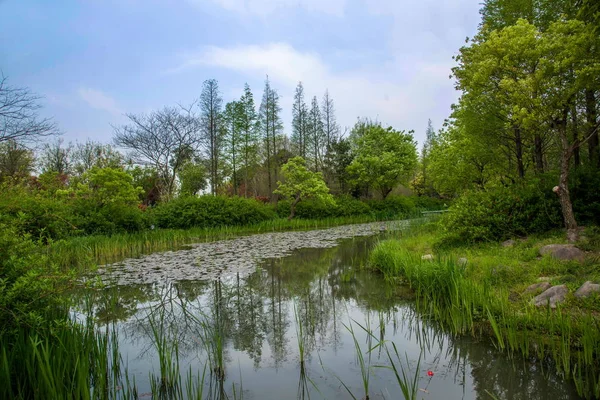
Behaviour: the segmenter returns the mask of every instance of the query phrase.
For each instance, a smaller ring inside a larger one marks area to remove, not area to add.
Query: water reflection
[[[449,336],[417,313],[406,288],[392,286],[376,275],[363,268],[370,250],[378,237],[348,239],[335,248],[303,249],[288,257],[267,260],[252,274],[245,276],[235,275],[213,281],[178,281],[163,287],[159,284],[115,287],[82,295],[91,306],[99,325],[116,324],[122,356],[130,374],[134,375],[140,392],[149,391],[149,371],[161,371],[158,342],[163,336],[177,344],[176,351],[182,373],[189,370],[200,376],[206,367],[211,378],[206,380],[213,398],[237,397],[241,386],[244,398],[269,399],[313,398],[352,398],[346,388],[357,398],[364,398],[365,390],[361,378],[364,371],[357,359],[355,340],[366,359],[368,350],[378,341],[395,344],[405,368],[419,377],[418,398],[433,399],[576,399],[574,389],[551,372],[542,370],[527,360],[506,358],[487,343]],[[368,372],[370,398],[396,399],[402,397],[383,345],[370,352],[371,360]],[[354,335],[347,328],[352,327]]]

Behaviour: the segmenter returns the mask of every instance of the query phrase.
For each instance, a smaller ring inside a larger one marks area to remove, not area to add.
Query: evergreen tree
[[[292,133],[291,140],[296,154],[306,159],[307,155],[308,143],[307,145],[309,119],[307,106],[304,99],[304,89],[301,81],[299,82],[295,92],[292,113]]]
[[[199,101],[201,124],[201,132],[204,145],[206,150],[209,167],[209,173],[211,188],[211,193],[215,195],[221,180],[220,171],[222,161],[221,157],[223,150],[224,134],[224,130],[222,126],[222,97],[218,86],[218,82],[214,79],[208,79],[203,84],[203,89]]]

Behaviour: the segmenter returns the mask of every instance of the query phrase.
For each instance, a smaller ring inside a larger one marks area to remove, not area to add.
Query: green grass
[[[415,228],[412,233],[400,239],[382,241],[371,254],[371,266],[384,274],[388,279],[407,284],[415,291],[419,311],[456,334],[491,337],[499,348],[510,353],[550,361],[560,373],[574,381],[580,395],[589,398],[600,398],[600,320],[598,316],[599,296],[585,300],[575,299],[572,295],[556,310],[533,307],[530,302],[534,294],[524,294],[524,289],[542,277],[549,277],[551,284],[566,284],[573,291],[587,280],[599,281],[599,261],[594,255],[584,263],[557,261],[549,257],[538,257],[538,249],[545,244],[561,242],[562,234],[558,233],[520,241],[513,247],[504,247],[494,242],[471,247],[436,249],[437,231],[432,224]],[[421,255],[435,253],[434,261],[422,260]],[[456,261],[462,256],[469,260],[465,266]]]

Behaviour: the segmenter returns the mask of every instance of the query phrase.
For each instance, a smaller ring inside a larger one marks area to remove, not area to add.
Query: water
[[[105,268],[102,273],[109,276],[115,268],[111,286],[99,292],[86,293],[94,304],[94,312],[100,326],[114,325],[118,333],[119,347],[129,374],[135,378],[140,398],[150,398],[149,372],[161,375],[152,326],[161,328],[164,336],[178,343],[179,362],[181,373],[207,374],[205,386],[218,398],[239,398],[250,399],[365,399],[364,376],[369,378],[369,399],[402,399],[386,348],[399,369],[401,363],[410,379],[418,375],[418,399],[566,399],[577,398],[573,387],[552,372],[521,358],[510,359],[496,351],[489,343],[450,336],[422,318],[416,311],[407,288],[390,286],[378,275],[363,268],[370,250],[383,234],[379,224],[373,224],[359,229],[352,227],[306,233],[255,235],[245,242],[221,241],[194,253],[194,248],[164,254]],[[144,267],[154,272],[162,259],[167,261],[170,274],[144,273]],[[223,333],[221,348],[206,336],[218,329]],[[191,271],[194,280],[185,279],[185,270]],[[363,354],[363,367],[357,358],[357,350]],[[254,243],[264,247],[246,251]],[[302,358],[299,343],[305,347]],[[202,272],[207,279],[196,279]],[[222,263],[224,254],[230,265]]]

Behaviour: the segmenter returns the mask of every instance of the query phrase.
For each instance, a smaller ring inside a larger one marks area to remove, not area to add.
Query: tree
[[[70,143],[63,147],[63,139],[58,139],[55,141],[44,145],[42,152],[39,158],[40,167],[43,173],[53,172],[62,175],[67,175],[71,173],[72,165],[72,161],[73,145]]]
[[[218,82],[214,79],[208,79],[203,84],[203,89],[199,101],[202,137],[206,152],[209,165],[209,171],[211,186],[211,193],[215,195],[221,180],[220,172],[221,164],[221,160],[224,144],[224,130],[222,126],[222,97],[218,86]]]
[[[206,169],[203,163],[198,158],[187,162],[183,165],[178,174],[180,186],[179,193],[183,196],[196,196],[200,191],[205,189],[207,185],[207,178]]]
[[[85,143],[76,143],[72,153],[72,158],[73,170],[76,174],[81,175],[87,171],[94,167],[103,168],[122,168],[124,163],[123,155],[110,145],[87,140]]]
[[[275,155],[277,154],[278,142],[277,138],[283,128],[280,116],[281,108],[279,105],[279,95],[271,86],[267,75],[263,96],[259,110],[259,115],[257,123],[258,129],[262,135],[265,146],[265,157],[268,179],[268,191],[270,196],[273,192],[272,187],[272,172],[274,172],[275,180],[277,180],[277,174],[278,166],[276,162]]]
[[[24,144],[36,142],[45,137],[55,135],[59,133],[55,123],[49,118],[41,118],[39,115],[41,97],[31,92],[29,89],[10,86],[7,82],[7,77],[0,75],[0,142],[13,141]]]
[[[332,204],[334,201],[324,180],[321,172],[313,172],[307,169],[306,162],[302,157],[297,156],[288,160],[288,162],[282,166],[282,174],[285,182],[277,181],[278,187],[274,192],[283,196],[283,197],[291,199],[291,205],[290,214],[288,218],[290,220],[294,218],[296,205],[303,199],[308,198],[312,198]]]
[[[16,140],[7,140],[9,141],[0,142],[0,184],[8,179],[12,179],[19,180],[28,177],[34,169],[35,158],[33,152],[21,145]]]
[[[139,202],[139,195],[142,191],[142,188],[133,186],[133,177],[121,169],[107,167],[107,168],[94,167],[82,175],[80,182],[76,185],[75,192],[78,197],[84,198],[94,204],[97,209],[107,205],[128,206],[136,206]]]
[[[335,109],[333,99],[331,98],[328,90],[326,90],[322,100],[321,111],[323,128],[325,133],[326,143],[326,148],[328,152],[333,141],[337,139],[340,133],[340,128],[337,122],[335,114]]]
[[[308,108],[304,99],[304,90],[302,82],[299,82],[295,90],[294,101],[292,111],[292,131],[291,140],[294,147],[294,151],[300,156],[306,159],[308,150],[309,132],[309,121]]]
[[[232,171],[231,181],[233,189],[233,194],[238,195],[237,190],[239,183],[237,174],[239,169],[240,157],[240,149],[242,141],[241,134],[243,119],[244,108],[242,103],[237,101],[233,101],[226,104],[225,111],[223,115],[223,120],[226,131],[226,152],[228,160],[231,163]]]
[[[329,150],[326,155],[324,172],[329,187],[334,188],[337,184],[337,193],[347,193],[349,188],[349,182],[350,178],[348,174],[347,169],[354,157],[350,141],[347,138],[339,137],[332,140]]]
[[[384,128],[379,124],[366,121],[359,121],[354,127],[350,137],[352,142],[355,157],[347,169],[355,184],[374,188],[379,191],[384,200],[395,186],[403,182],[408,182],[416,167],[417,163],[416,143],[414,142],[412,134],[394,130],[392,127]]]
[[[127,114],[131,124],[120,127],[114,127],[115,133],[113,140],[115,144],[128,150],[133,161],[139,164],[153,167],[156,171],[160,180],[158,187],[161,191],[161,196],[167,198],[173,195],[176,187],[176,179],[181,167],[189,160],[190,152],[196,152],[201,143],[198,120],[192,112],[192,106],[185,108],[166,107],[162,110],[140,115]]]
[[[239,100],[240,106],[240,114],[241,158],[241,163],[244,173],[244,196],[247,197],[248,193],[248,187],[250,180],[250,172],[254,167],[257,161],[258,141],[258,136],[255,128],[257,117],[253,95],[248,84],[245,84],[244,93]]]
[[[326,138],[317,97],[315,95],[312,100],[308,118],[309,149],[312,154],[314,165],[314,170],[319,172],[322,168],[323,160],[323,156],[326,150]]]

